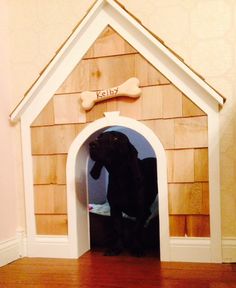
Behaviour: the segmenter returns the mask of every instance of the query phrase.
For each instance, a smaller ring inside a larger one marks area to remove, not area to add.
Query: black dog
[[[138,157],[138,152],[130,142],[127,136],[120,132],[115,131],[103,132],[95,141],[89,143],[90,154],[91,158],[95,163],[90,173],[94,179],[98,179],[103,165],[109,173],[109,181],[108,185],[107,198],[110,206],[112,223],[113,230],[111,234],[112,236],[109,247],[104,255],[117,255],[123,250],[122,233],[122,212],[132,217],[136,218],[131,247],[132,254],[139,256],[143,256],[143,230],[148,218],[150,217],[150,207],[157,195],[156,158],[146,158],[141,161]]]

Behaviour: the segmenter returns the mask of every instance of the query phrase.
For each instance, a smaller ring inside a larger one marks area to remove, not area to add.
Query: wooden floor
[[[180,288],[229,288],[236,287],[236,264],[203,264],[181,263],[174,263],[160,262],[157,257],[152,256],[148,256],[141,258],[135,258],[128,255],[124,255],[112,257],[104,257],[101,251],[87,253],[77,260],[53,259],[25,258],[15,261],[15,262],[0,268],[0,288],[10,287],[14,288],[21,287],[46,287],[50,288],[57,287],[82,287],[105,288],[103,287],[116,288],[125,287],[132,288],[143,287],[147,288],[151,287]]]

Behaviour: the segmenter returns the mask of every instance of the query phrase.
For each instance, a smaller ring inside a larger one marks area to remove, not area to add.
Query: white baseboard
[[[0,267],[5,265],[19,258],[20,258],[19,251],[19,242],[17,238],[13,238],[5,241],[0,242]]]
[[[210,238],[187,238],[189,239],[174,237],[170,239],[170,251],[171,249],[170,255],[171,261],[198,262],[211,262],[211,251]],[[236,263],[236,237],[224,237],[222,240],[222,263]]]
[[[223,262],[226,263],[236,263],[236,238],[234,237],[224,237],[222,241],[222,246]]]
[[[199,262],[211,262],[211,258],[210,239],[208,238],[200,238],[202,239],[194,238],[170,238],[170,261]],[[59,258],[74,258],[70,255],[73,255],[70,250],[68,237],[64,236],[37,236],[32,239],[32,241],[28,240],[28,252],[27,257],[36,257]]]
[[[193,238],[171,237],[170,240],[170,261],[179,262],[194,262],[209,263],[212,261],[211,258],[211,251],[210,238]]]
[[[32,240],[28,239],[28,247],[27,252],[28,252],[27,256],[30,257],[37,257],[56,258],[72,258],[71,256],[69,243],[68,238],[67,236],[50,236],[44,235],[46,236],[41,235],[43,236],[35,236]]]
[[[20,258],[26,256],[26,239],[24,235],[24,231],[20,230],[19,229],[16,233],[16,237],[3,241],[0,242],[0,267],[3,266]]]
[[[17,231],[17,237],[0,242],[0,267],[25,256],[32,257],[64,258],[72,258],[67,236],[39,236],[35,237],[33,242],[28,241],[26,251],[26,239],[23,232]],[[170,240],[170,261],[191,262],[211,262],[211,247],[209,238],[177,238],[172,237]],[[222,258],[224,263],[231,263],[236,262],[236,238],[223,238],[222,243]]]
[[[70,253],[70,249],[68,243],[68,237],[54,236],[46,237],[48,236],[38,236],[34,238],[34,241],[27,240],[21,232],[17,232],[17,236],[13,238],[0,242],[0,267],[5,265],[18,259],[25,256],[30,257],[36,257],[59,258],[71,258]]]

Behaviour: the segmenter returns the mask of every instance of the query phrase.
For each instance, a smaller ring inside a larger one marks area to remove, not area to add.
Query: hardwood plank
[[[134,288],[139,287],[152,288],[156,287],[165,288],[226,288],[235,288],[236,279],[235,264],[213,264],[166,262],[159,262],[158,258],[154,256],[149,256],[141,258],[135,258],[125,254],[115,257],[105,257],[101,251],[91,251],[86,253],[78,259],[54,259],[32,258],[23,258],[3,267],[0,268],[0,287],[12,287],[16,288],[21,287],[43,288],[47,287],[54,288],[58,287],[62,288],[75,287],[121,288],[126,287]]]

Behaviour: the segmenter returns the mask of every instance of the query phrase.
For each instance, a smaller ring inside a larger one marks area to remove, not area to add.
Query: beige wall
[[[140,19],[145,26],[164,40],[166,44],[176,52],[193,68],[197,71],[212,85],[228,99],[220,114],[221,128],[221,176],[222,198],[222,221],[223,236],[236,237],[236,148],[234,144],[236,139],[236,76],[236,1],[231,0],[121,0],[119,1],[133,14]],[[6,34],[0,39],[9,55],[1,65],[1,70],[6,71],[9,66],[9,74],[5,73],[1,77],[10,81],[10,87],[0,86],[1,98],[1,128],[6,136],[1,138],[1,152],[4,160],[11,149],[15,152],[14,156],[6,161],[1,161],[0,171],[1,175],[0,208],[0,227],[5,227],[0,233],[0,240],[11,236],[15,228],[24,225],[23,192],[19,125],[10,128],[6,117],[18,102],[43,68],[53,56],[56,50],[71,32],[76,23],[80,20],[94,1],[90,0],[44,0],[40,1],[34,0],[1,0],[0,9],[1,18],[0,33]],[[6,11],[3,7],[9,9],[9,23],[7,20]],[[16,171],[15,176],[11,171]],[[12,216],[8,216],[10,210]],[[3,51],[0,56],[3,58]]]
[[[10,95],[10,88],[9,53],[9,48],[7,40],[3,41],[8,38],[8,12],[4,1],[0,1],[0,37],[1,41],[0,50],[0,61],[1,65],[0,82],[0,131],[1,135],[0,148],[1,153],[0,178],[0,241],[10,238],[15,235],[17,224],[16,209],[17,201],[14,177],[14,169],[15,164],[14,157],[14,140],[8,117],[11,102]]]

